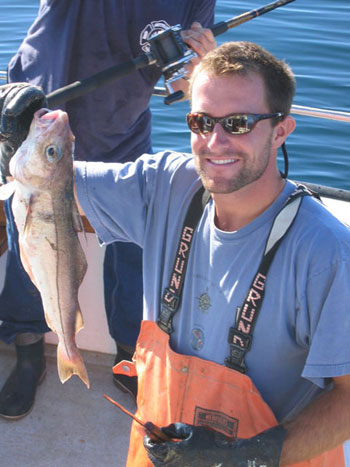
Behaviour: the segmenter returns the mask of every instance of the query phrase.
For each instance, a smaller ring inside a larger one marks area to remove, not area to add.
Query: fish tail
[[[58,344],[57,351],[57,359],[58,371],[59,377],[62,383],[66,382],[74,374],[78,375],[80,379],[84,382],[88,389],[90,388],[89,380],[86,368],[81,356],[77,350],[73,358],[69,359],[61,349],[61,344]]]

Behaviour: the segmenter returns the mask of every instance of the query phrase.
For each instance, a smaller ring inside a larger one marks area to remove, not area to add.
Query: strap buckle
[[[180,296],[172,292],[169,288],[165,288],[161,304],[161,310],[160,315],[157,321],[157,323],[162,330],[170,335],[173,332],[172,319],[178,307]]]
[[[247,371],[247,367],[245,364],[245,356],[251,346],[252,336],[244,334],[236,329],[231,327],[229,331],[228,342],[230,345],[230,356],[225,359],[225,365],[230,368],[245,374]]]

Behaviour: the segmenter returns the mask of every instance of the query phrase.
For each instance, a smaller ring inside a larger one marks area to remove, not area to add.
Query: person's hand
[[[215,38],[211,30],[206,28],[203,28],[200,23],[194,22],[190,29],[181,31],[181,36],[184,41],[197,55],[186,68],[190,74],[193,70],[193,69],[200,61],[205,54],[214,49],[217,45]]]
[[[203,28],[200,23],[194,22],[189,30],[181,30],[181,35],[183,40],[187,46],[193,49],[197,56],[184,66],[186,74],[183,78],[172,82],[171,85],[174,92],[179,91],[183,92],[183,98],[188,98],[189,85],[188,81],[196,65],[198,65],[204,55],[216,47],[216,41],[211,30],[206,28]]]
[[[35,111],[47,105],[46,98],[41,88],[27,83],[13,83],[0,86],[0,172],[2,184],[6,182],[5,177],[9,175],[9,162],[11,158],[15,153],[26,137]]]
[[[204,467],[225,466],[246,467],[250,466],[261,467],[278,467],[283,443],[287,431],[282,426],[277,426],[248,439],[240,439],[232,440],[217,432],[204,427],[175,423],[161,429],[169,437],[180,440],[161,443],[155,442],[147,434],[144,439],[144,445],[148,455],[155,467],[165,466],[172,467]]]

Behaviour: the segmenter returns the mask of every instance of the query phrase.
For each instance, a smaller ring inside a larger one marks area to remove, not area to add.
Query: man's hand
[[[147,434],[144,439],[144,445],[150,459],[156,467],[164,466],[173,467],[177,466],[186,467],[202,467],[227,466],[244,467],[253,466],[278,467],[282,445],[286,432],[281,426],[277,426],[261,433],[253,438],[232,440],[217,432],[204,427],[199,427],[180,423],[176,423],[162,429],[168,436],[180,441],[159,443],[153,442]]]
[[[6,176],[9,176],[9,161],[27,136],[31,121],[36,110],[47,105],[46,98],[41,88],[25,83],[13,83],[0,86],[0,168],[2,183],[4,183]]]
[[[217,47],[216,41],[211,30],[206,28],[203,28],[200,23],[194,22],[191,27],[191,29],[181,31],[181,36],[184,41],[198,56],[194,58],[189,63],[184,66],[187,71],[187,74],[184,79],[180,79],[176,81],[172,82],[172,87],[175,92],[180,90],[183,91],[186,99],[188,98],[188,89],[189,87],[188,80],[192,73],[196,65],[198,65],[205,54]]]
[[[198,56],[192,60],[190,66],[192,68],[188,70],[191,74],[193,68],[197,65],[205,54],[214,49],[217,45],[215,38],[211,30],[206,28],[203,28],[200,23],[195,22],[191,25],[191,29],[181,31],[181,36],[184,41]]]

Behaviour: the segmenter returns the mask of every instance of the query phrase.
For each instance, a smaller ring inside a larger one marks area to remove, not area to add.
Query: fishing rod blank
[[[73,83],[58,89],[50,93],[46,96],[49,108],[54,108],[66,102],[87,94],[103,85],[111,83],[116,80],[128,75],[137,70],[150,65],[155,62],[153,60],[148,54],[145,54],[129,61],[109,68],[81,81],[77,81]]]
[[[220,35],[230,29],[246,22],[258,16],[260,16],[277,8],[285,5],[296,0],[280,0],[264,6],[260,8],[252,10],[248,12],[242,14],[229,20],[218,23],[214,25],[211,29],[214,36]]]

